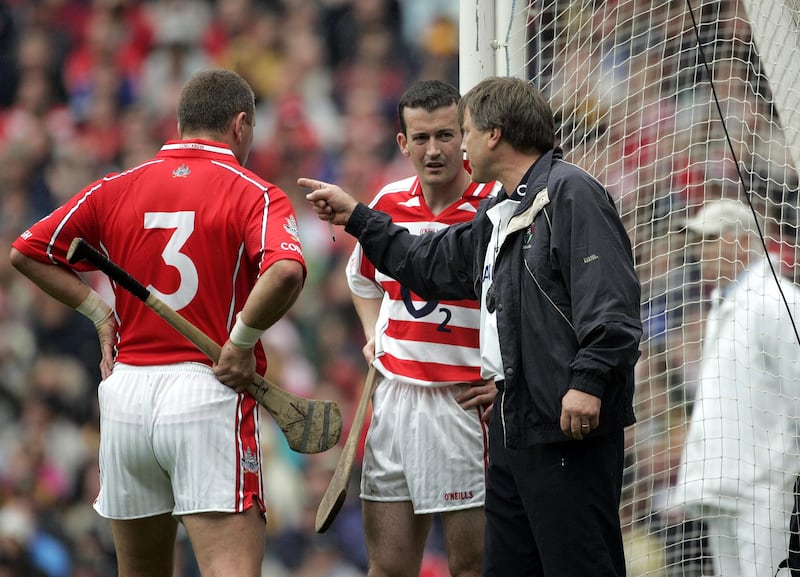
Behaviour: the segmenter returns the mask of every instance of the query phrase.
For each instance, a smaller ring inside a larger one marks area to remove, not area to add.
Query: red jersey
[[[74,237],[80,237],[105,254],[157,296],[222,345],[258,277],[276,261],[288,259],[304,263],[294,210],[285,192],[241,166],[228,146],[203,140],[168,141],[154,159],[121,173],[109,175],[86,187],[72,199],[23,233],[12,245],[30,258],[82,270],[91,270],[89,263],[67,264],[66,253]],[[133,365],[147,365],[197,362],[211,365],[209,359],[137,298],[114,285],[115,309],[119,325],[116,361]],[[260,344],[257,348],[258,372],[263,374],[267,364]]]
[[[479,345],[480,317],[480,306],[477,300],[443,301],[425,301],[390,277],[379,272],[363,254],[361,246],[356,245],[346,269],[351,292],[363,298],[383,298],[375,331],[376,367],[386,376],[414,384],[427,386],[481,381],[481,361]],[[478,204],[485,199],[496,194],[500,183],[470,184],[460,199],[438,214],[433,214],[424,199],[418,177],[412,177],[386,185],[369,205],[373,208],[391,215],[394,223],[404,227],[414,235],[442,229],[453,224],[469,221],[475,216]]]

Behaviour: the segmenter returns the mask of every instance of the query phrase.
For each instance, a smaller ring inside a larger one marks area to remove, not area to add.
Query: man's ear
[[[406,157],[410,156],[410,152],[407,147],[407,139],[406,135],[402,132],[398,132],[396,136],[396,141],[401,152]]]
[[[233,126],[234,136],[237,143],[241,142],[244,136],[244,128],[247,123],[248,125],[247,112],[239,112],[234,118],[233,122]]]
[[[502,136],[502,129],[498,127],[494,127],[489,130],[488,140],[487,144],[490,149],[495,148],[500,143]]]

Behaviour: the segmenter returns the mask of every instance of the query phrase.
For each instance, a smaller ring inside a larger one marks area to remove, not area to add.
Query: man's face
[[[471,173],[471,177],[474,182],[487,182],[494,179],[486,173],[488,168],[483,161],[485,154],[487,132],[478,130],[473,126],[469,109],[464,110],[463,125],[463,133],[461,149],[469,162]]]
[[[421,108],[405,108],[403,112],[406,125],[406,133],[398,133],[397,140],[400,150],[409,156],[420,179],[424,186],[438,186],[447,185],[462,177],[463,165],[461,150],[461,132],[458,122],[457,105],[452,105],[429,112]]]
[[[711,284],[717,284],[722,288],[735,279],[745,260],[744,252],[746,248],[737,234],[732,231],[726,231],[719,235],[707,235],[703,237],[701,242],[695,247],[697,257],[701,264],[703,282]]]

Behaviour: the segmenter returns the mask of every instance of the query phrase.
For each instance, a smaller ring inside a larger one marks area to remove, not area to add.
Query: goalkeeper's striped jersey
[[[356,245],[347,267],[347,277],[351,292],[362,298],[383,298],[375,332],[376,367],[385,376],[414,384],[432,386],[456,383],[480,381],[480,353],[479,349],[480,303],[476,300],[442,301],[425,301],[393,279],[376,270],[363,253],[360,245]],[[411,177],[385,186],[372,201],[370,207],[391,215],[395,223],[406,228],[413,234],[439,230],[449,225],[472,220],[481,201],[496,194],[500,187],[499,183],[470,183],[460,199],[435,216],[426,203],[417,177]]]

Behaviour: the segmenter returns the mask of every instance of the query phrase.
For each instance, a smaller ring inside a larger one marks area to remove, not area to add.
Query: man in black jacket
[[[483,202],[474,220],[434,233],[412,236],[380,212],[369,210],[336,186],[301,177],[297,184],[314,189],[307,197],[321,218],[343,226],[356,237],[374,265],[426,299],[479,298],[482,304],[481,345],[483,378],[496,380],[498,388],[490,423],[484,570],[484,577],[626,575],[619,514],[623,464],[624,427],[633,424],[633,369],[638,357],[641,332],[639,283],[634,269],[630,243],[613,202],[603,186],[583,170],[562,160],[556,143],[552,110],[534,86],[516,78],[491,77],[481,82],[461,98],[459,116],[464,134],[462,146],[470,162],[473,181],[499,180],[504,186],[497,198]]]

